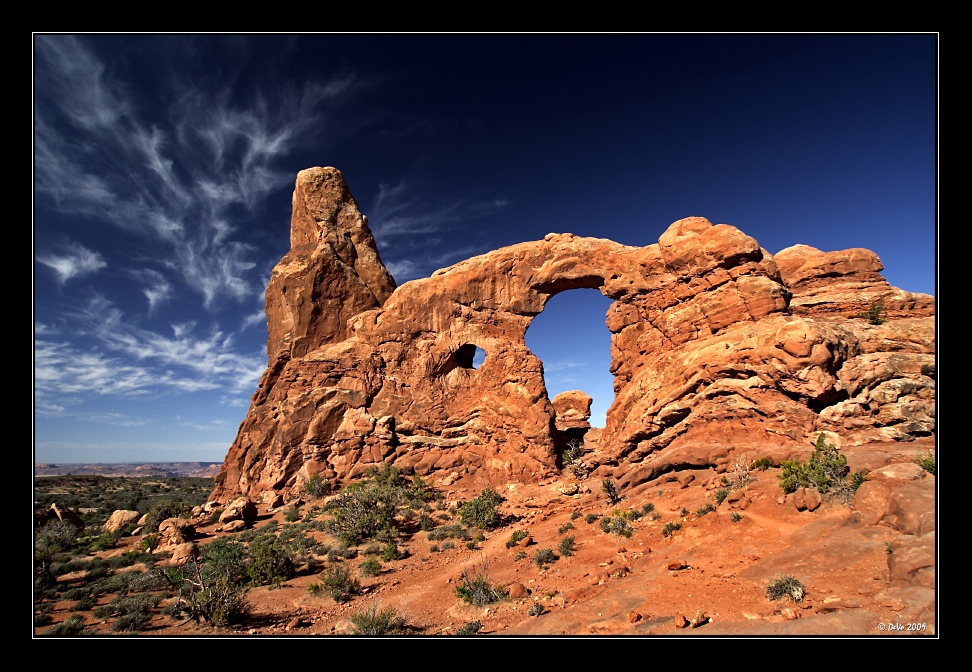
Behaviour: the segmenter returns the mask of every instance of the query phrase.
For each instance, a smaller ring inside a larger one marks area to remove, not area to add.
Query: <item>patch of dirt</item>
[[[449,550],[420,532],[401,544],[411,552],[407,559],[385,562],[379,577],[359,577],[364,592],[344,605],[310,593],[307,586],[319,580],[319,571],[295,577],[279,588],[260,587],[250,590],[251,616],[242,628],[216,629],[156,616],[142,635],[214,636],[255,635],[303,636],[352,634],[351,615],[370,606],[395,608],[422,635],[450,635],[474,620],[481,623],[481,635],[653,635],[668,636],[837,635],[880,636],[936,633],[934,589],[890,584],[888,545],[902,534],[887,524],[866,525],[851,507],[824,503],[816,512],[798,511],[778,487],[778,470],[755,471],[755,480],[743,488],[748,502],[736,509],[726,501],[700,516],[700,507],[715,502],[715,492],[726,486],[714,469],[698,469],[685,487],[672,474],[621,493],[624,499],[612,507],[595,478],[578,481],[569,476],[535,485],[502,485],[482,483],[470,475],[443,489],[447,502],[472,500],[488,484],[503,494],[503,523],[473,549],[457,539]],[[519,595],[485,607],[469,606],[454,593],[464,572],[485,572],[491,582]],[[644,511],[647,505],[654,511],[629,522],[634,532],[629,538],[606,533],[587,517],[611,515],[615,511]],[[789,573],[806,586],[803,602],[771,601],[765,593],[770,580]],[[539,549],[558,550],[562,538],[574,536],[575,552],[541,568],[532,561]],[[860,454],[875,462],[910,459],[928,445],[892,446],[881,460],[875,447]],[[923,623],[924,631],[880,630],[881,624]],[[506,547],[515,530],[528,532],[533,545]],[[86,632],[108,633],[108,623],[98,623],[86,612]],[[55,607],[55,623],[67,617],[70,602]],[[129,538],[110,554],[137,546],[139,539]],[[670,537],[662,533],[668,523],[682,524]],[[576,483],[578,494],[564,495],[559,490]],[[272,515],[282,526],[284,510]],[[356,568],[366,556],[348,561]],[[263,525],[272,518],[266,514],[257,524]]]

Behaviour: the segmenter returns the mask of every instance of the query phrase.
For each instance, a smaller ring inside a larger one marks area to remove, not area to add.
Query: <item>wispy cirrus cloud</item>
[[[67,315],[74,333],[81,326],[82,336],[97,342],[98,348],[84,350],[64,337],[59,330],[49,325],[40,325],[35,331],[34,356],[34,385],[36,410],[43,414],[54,414],[71,405],[72,395],[112,395],[126,397],[221,389],[237,394],[254,389],[267,363],[261,353],[241,354],[236,348],[232,337],[216,330],[200,336],[194,323],[173,324],[169,336],[141,328],[126,321],[120,310],[103,297],[98,296],[74,314]]]
[[[272,94],[257,89],[240,98],[233,75],[210,81],[202,69],[190,76],[161,71],[166,61],[160,61],[155,99],[148,104],[111,74],[124,64],[105,61],[112,55],[98,56],[98,36],[53,35],[35,37],[35,193],[44,203],[64,213],[80,214],[106,221],[134,236],[199,292],[206,308],[214,308],[222,298],[239,302],[262,288],[263,278],[253,272],[259,250],[241,239],[233,209],[259,207],[272,189],[286,186],[294,177],[276,164],[324,126],[329,108],[348,96],[360,82],[352,75],[344,75],[325,82],[310,81]]]
[[[455,247],[453,240],[442,246],[442,239],[448,231],[463,223],[488,215],[508,206],[508,200],[499,198],[488,201],[475,201],[459,199],[444,203],[429,204],[420,190],[404,179],[394,185],[380,184],[378,195],[369,215],[369,225],[380,247],[386,266],[399,283],[428,275],[434,270],[457,262],[488,249],[488,244]]]
[[[71,242],[67,244],[62,252],[58,253],[49,252],[38,256],[37,261],[48,267],[56,274],[59,284],[63,284],[69,280],[91,274],[104,269],[107,265],[102,256],[78,243]]]

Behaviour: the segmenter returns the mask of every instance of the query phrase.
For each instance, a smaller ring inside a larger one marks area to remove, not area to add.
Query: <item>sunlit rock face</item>
[[[905,439],[935,433],[935,333],[933,297],[896,290],[882,278],[880,260],[866,249],[827,253],[804,246],[791,247],[774,257],[737,228],[695,216],[673,223],[652,246],[632,247],[601,239],[555,234],[477,256],[397,288],[380,259],[373,237],[339,170],[315,167],[299,173],[293,200],[290,250],[275,268],[266,293],[269,363],[221,471],[211,499],[254,498],[270,490],[296,497],[315,473],[337,482],[351,479],[384,462],[421,473],[478,473],[491,482],[535,482],[558,473],[558,410],[547,396],[541,361],[524,345],[527,328],[554,294],[592,287],[613,300],[604,321],[611,334],[615,399],[585,461],[640,478],[685,466],[716,464],[733,451],[804,444],[819,430],[840,433],[845,447],[869,440]],[[883,301],[883,324],[872,324],[857,315]],[[473,360],[477,347],[486,353],[477,369]]]

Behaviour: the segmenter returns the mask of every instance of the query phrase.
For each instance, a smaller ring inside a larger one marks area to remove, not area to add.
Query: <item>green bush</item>
[[[457,629],[455,635],[460,636],[468,636],[477,635],[482,628],[482,624],[479,620],[465,623],[464,625]]]
[[[870,325],[879,325],[884,324],[886,320],[884,316],[886,309],[882,301],[877,301],[872,303],[867,310],[859,312],[855,317],[866,320]]]
[[[634,531],[627,517],[619,511],[614,511],[612,515],[601,518],[599,525],[600,529],[606,533],[628,538],[632,536]]]
[[[535,617],[544,614],[544,608],[542,604],[538,602],[534,602],[528,610],[528,616]]]
[[[534,556],[534,564],[541,569],[543,569],[548,565],[556,561],[558,557],[551,548],[545,548],[537,551]]]
[[[506,597],[506,591],[500,586],[493,586],[488,575],[488,566],[485,562],[481,567],[468,571],[464,571],[459,583],[455,589],[456,596],[469,604],[480,607],[492,604]]]
[[[466,541],[472,538],[466,528],[457,523],[455,524],[441,526],[429,532],[426,538],[430,541],[439,541],[447,539],[458,539]]]
[[[680,530],[682,526],[681,522],[677,521],[672,521],[663,525],[662,533],[665,538],[669,538],[676,532]]]
[[[506,548],[512,548],[518,545],[518,543],[527,537],[528,533],[524,530],[517,530],[512,533],[510,537],[506,543]]]
[[[400,526],[414,516],[414,510],[421,507],[424,502],[436,500],[436,493],[417,476],[409,479],[403,471],[387,464],[380,470],[372,468],[364,479],[348,486],[335,501],[327,506],[333,517],[324,523],[325,530],[349,546],[370,539],[389,541],[398,538],[401,532]]]
[[[361,574],[365,576],[372,577],[380,575],[382,567],[382,562],[375,557],[369,557],[367,560],[363,561],[359,567]]]
[[[611,504],[614,505],[618,504],[622,498],[618,490],[616,483],[611,479],[604,479],[602,482],[602,490],[607,496]]]
[[[252,585],[270,585],[277,588],[295,575],[294,551],[283,539],[271,535],[260,535],[250,543],[245,564],[247,575]]]
[[[591,512],[587,514],[584,519],[587,524],[592,524],[597,521],[602,517],[601,514]]]
[[[526,552],[521,550],[514,557],[514,561],[517,562],[527,557],[527,553]]]
[[[382,549],[380,553],[380,558],[387,562],[402,559],[407,556],[405,554],[394,541],[389,541]]]
[[[394,607],[379,608],[376,604],[356,611],[350,618],[355,635],[374,636],[406,634],[410,629],[404,616],[399,613]]]
[[[734,523],[738,523],[741,519],[741,515],[737,512],[733,511],[730,515],[730,520]]]
[[[490,529],[498,526],[501,519],[499,511],[499,506],[503,499],[501,495],[491,488],[486,487],[475,500],[461,504],[458,511],[461,522],[465,525],[478,527],[482,529]]]
[[[761,471],[765,471],[773,466],[772,459],[767,456],[763,456],[753,461],[753,467]]]
[[[717,505],[721,505],[722,502],[727,498],[731,491],[729,488],[722,488],[715,491],[715,500]]]
[[[305,492],[313,498],[318,499],[327,496],[330,492],[330,484],[326,478],[319,473],[318,473],[311,476],[305,486]]]
[[[796,603],[802,602],[805,596],[805,587],[797,578],[792,575],[787,574],[785,575],[779,575],[767,586],[766,593],[768,599],[775,601],[779,600],[785,597]]]
[[[571,530],[576,529],[572,523],[568,522],[558,527],[558,534],[562,535]]]
[[[936,472],[936,466],[934,453],[930,451],[920,454],[916,459],[916,463],[927,472],[935,476]]]
[[[696,513],[698,517],[702,517],[715,510],[715,506],[710,502],[708,502],[701,506],[697,509]]]
[[[360,592],[360,583],[351,576],[350,569],[343,563],[336,563],[328,566],[321,576],[320,589],[336,602],[341,603],[349,601],[352,597]]]
[[[284,521],[288,523],[295,523],[300,520],[301,514],[298,506],[295,504],[290,507],[284,512]]]
[[[558,552],[563,556],[569,557],[573,555],[576,545],[574,536],[567,536],[560,540],[558,548]]]
[[[825,435],[822,431],[818,436],[814,450],[808,462],[802,462],[798,460],[786,460],[782,462],[779,478],[780,484],[784,492],[791,493],[800,488],[814,488],[821,493],[827,493],[830,488],[845,480],[849,472],[846,457],[833,445],[828,443]]]
[[[49,628],[45,634],[49,636],[71,636],[79,634],[84,630],[84,620],[82,616],[78,615],[73,615],[64,621]]]

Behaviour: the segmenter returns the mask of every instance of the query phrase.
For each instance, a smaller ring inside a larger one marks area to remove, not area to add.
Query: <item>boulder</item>
[[[111,515],[107,521],[102,525],[102,531],[110,534],[124,529],[133,524],[137,523],[142,515],[138,511],[128,510],[116,510]]]
[[[246,525],[250,525],[256,520],[258,513],[256,505],[251,500],[246,497],[238,497],[231,502],[223,511],[219,517],[219,523],[224,524],[233,521],[241,521]]]

